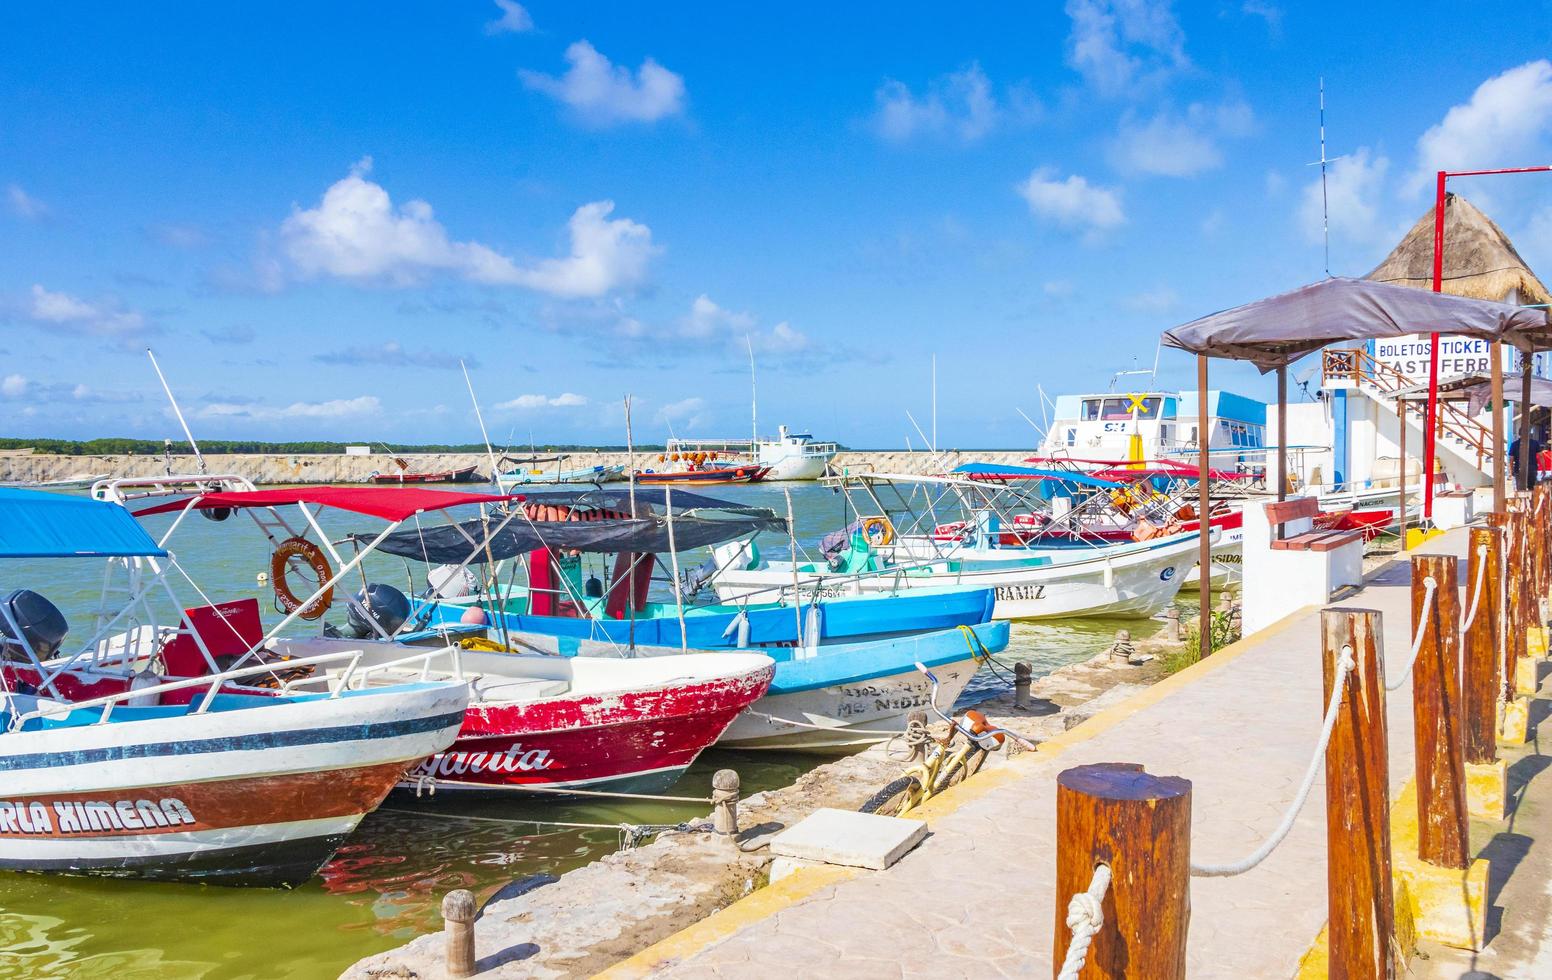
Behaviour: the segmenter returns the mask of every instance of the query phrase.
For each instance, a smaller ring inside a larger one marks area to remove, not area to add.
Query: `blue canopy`
[[[952,473],[975,477],[1011,477],[1055,481],[1074,485],[1108,489],[1125,487],[1123,483],[1102,479],[1078,472],[1043,469],[1007,464],[977,463],[965,463],[955,468]]]
[[[124,507],[83,497],[25,489],[0,488],[0,558],[85,557],[166,557],[165,553]]]

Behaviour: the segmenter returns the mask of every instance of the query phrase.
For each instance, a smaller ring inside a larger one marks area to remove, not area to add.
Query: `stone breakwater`
[[[211,474],[238,474],[258,484],[364,483],[372,473],[397,473],[394,457],[384,454],[349,456],[341,454],[224,454],[205,457]],[[99,475],[118,477],[155,477],[167,474],[167,463],[162,457],[126,455],[62,456],[16,452],[0,454],[0,482],[36,483]],[[935,474],[966,461],[1017,464],[1032,451],[991,451],[955,450],[937,454],[921,452],[851,451],[838,454],[831,469],[913,474]],[[476,465],[482,477],[488,477],[489,460],[483,453],[403,454],[412,472],[438,472]],[[576,452],[563,464],[569,468],[628,464],[625,453]],[[197,464],[190,454],[173,457],[174,472],[197,473]],[[636,455],[638,469],[657,465],[657,453]]]

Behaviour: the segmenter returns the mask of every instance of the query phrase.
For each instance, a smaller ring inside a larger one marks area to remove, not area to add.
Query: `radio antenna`
[[[1319,165],[1321,169],[1322,215],[1324,250],[1324,264],[1326,277],[1331,278],[1330,261],[1328,200],[1327,183],[1328,164],[1343,158],[1344,155],[1333,158],[1326,157],[1324,86],[1323,75],[1319,81],[1319,129],[1320,159],[1311,165]]]
[[[208,474],[206,462],[181,410],[151,349],[147,347],[146,351],[177,419],[196,458],[200,473],[204,476]]]

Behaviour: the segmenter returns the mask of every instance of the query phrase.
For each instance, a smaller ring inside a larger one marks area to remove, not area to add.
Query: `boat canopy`
[[[680,489],[668,487],[637,487],[634,491],[634,501],[664,508],[671,502],[675,515],[696,510],[714,510],[737,514],[762,517],[773,513],[769,508],[731,502]],[[590,487],[573,490],[545,491],[517,495],[516,500],[536,504],[564,505],[581,508],[596,508],[629,512],[632,495],[630,489]]]
[[[376,542],[377,551],[433,564],[475,564],[509,559],[543,548],[610,554],[626,553],[655,554],[719,544],[761,531],[786,531],[786,522],[767,509],[761,515],[712,518],[676,514],[672,521],[673,533],[670,537],[668,518],[654,515],[649,517],[584,521],[531,521],[521,515],[494,517],[393,532]],[[369,535],[351,535],[351,539],[367,546],[375,539]]]
[[[96,557],[164,557],[168,556],[123,507],[116,504],[75,496],[24,489],[0,488],[0,557],[15,558]]]
[[[976,479],[1025,479],[1050,481],[1097,488],[1109,489],[1122,488],[1124,484],[1073,471],[1043,469],[1007,464],[979,463],[965,463],[953,469],[952,473]]]
[[[1434,331],[1508,343],[1522,350],[1545,350],[1552,344],[1552,332],[1546,311],[1359,279],[1337,277],[1203,317],[1163,333],[1163,345],[1209,356],[1251,361],[1265,374],[1329,344],[1344,341],[1403,336]]]
[[[403,521],[420,513],[438,511],[469,504],[491,504],[518,498],[490,494],[423,489],[411,487],[369,486],[338,487],[320,486],[246,491],[214,492],[167,502],[134,513],[136,517],[180,511],[192,505],[197,510],[213,510],[233,508],[271,508],[295,504],[310,503],[391,521]]]

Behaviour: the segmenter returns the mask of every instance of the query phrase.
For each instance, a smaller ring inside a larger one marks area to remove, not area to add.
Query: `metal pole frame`
[[[1197,358],[1198,394],[1198,446],[1199,452],[1198,485],[1199,561],[1199,654],[1204,659],[1211,655],[1211,575],[1212,567],[1209,480],[1210,433],[1208,427],[1208,357],[1199,353]]]

